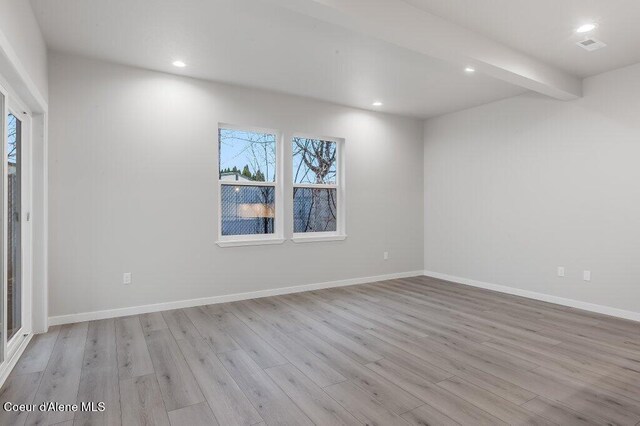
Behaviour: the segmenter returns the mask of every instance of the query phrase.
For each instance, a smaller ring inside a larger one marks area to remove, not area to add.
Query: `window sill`
[[[269,238],[267,239],[248,239],[226,240],[219,240],[215,243],[220,247],[232,247],[245,246],[268,245],[281,244],[286,240],[282,238]]]
[[[294,236],[291,240],[295,243],[306,243],[314,242],[337,241],[342,241],[346,239],[348,235],[344,234],[340,235],[336,234],[337,235],[318,235],[298,236]]]

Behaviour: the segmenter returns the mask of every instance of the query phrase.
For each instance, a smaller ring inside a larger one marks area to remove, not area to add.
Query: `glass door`
[[[7,340],[9,341],[18,334],[22,326],[22,291],[23,287],[22,282],[22,202],[21,198],[22,168],[22,121],[10,109],[7,115],[7,143],[6,147],[7,157],[6,169],[7,179],[7,277],[7,301],[6,305],[7,315]]]
[[[5,315],[6,311],[5,306],[5,287],[3,283],[0,290],[0,365],[4,366],[5,355],[6,351],[6,324]],[[8,114],[7,101],[7,94],[1,85],[0,87],[0,147],[6,143],[8,131],[7,126],[7,118]],[[3,236],[0,239],[0,275],[2,278],[0,282],[4,283],[4,264],[5,266],[4,257],[5,250],[4,245],[4,227],[0,225],[0,234]],[[1,213],[4,208],[4,185],[0,183],[0,205],[3,207],[0,210],[0,217],[4,217]],[[0,170],[4,171],[4,164],[0,163]],[[3,148],[0,152],[4,152]],[[1,159],[5,156],[0,156]]]
[[[31,199],[30,156],[30,139],[31,119],[27,109],[0,86],[0,128],[2,132],[1,142],[0,169],[2,178],[0,186],[0,197],[2,224],[0,228],[0,271],[2,287],[0,294],[0,373],[25,341],[25,336],[30,332],[31,296],[30,288],[31,277],[30,270],[31,236],[29,207]]]

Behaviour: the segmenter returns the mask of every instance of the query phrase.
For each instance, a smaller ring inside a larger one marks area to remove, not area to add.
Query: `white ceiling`
[[[640,62],[640,0],[404,0],[422,9],[489,37],[526,54],[578,76],[585,77]],[[596,22],[600,27],[588,34],[608,44],[606,48],[591,53],[574,44],[583,39],[584,35],[575,34],[574,29],[587,22]]]
[[[88,56],[140,67],[305,96],[351,106],[419,117],[429,117],[481,104],[522,93],[524,89],[481,74],[467,75],[461,67],[386,43],[260,0],[34,0],[32,4],[50,49]],[[175,59],[183,59],[189,67],[179,70],[170,64]],[[372,107],[374,99],[385,103],[380,109]]]
[[[528,88],[567,99],[571,98],[576,76],[587,76],[640,61],[637,43],[640,38],[640,0],[212,0],[31,0],[48,45],[52,49],[155,70],[299,95],[351,106],[419,117],[430,117],[522,93]],[[597,21],[600,27],[592,34],[609,45],[605,49],[589,53],[574,45],[580,38],[572,30],[586,21]],[[469,75],[462,70],[469,59],[478,59],[479,72]],[[170,64],[175,59],[185,60],[189,67],[179,70]],[[374,100],[385,102],[382,108],[371,107]]]

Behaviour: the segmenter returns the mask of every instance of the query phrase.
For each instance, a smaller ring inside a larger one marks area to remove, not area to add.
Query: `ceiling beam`
[[[558,69],[481,35],[423,10],[410,4],[411,0],[268,0],[274,3],[323,21],[328,22],[380,39],[425,55],[460,65],[462,68],[470,66],[477,71],[518,86],[562,100],[571,100],[582,96],[582,80],[562,70]]]

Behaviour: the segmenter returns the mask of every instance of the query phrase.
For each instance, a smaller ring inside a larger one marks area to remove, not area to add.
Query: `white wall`
[[[29,1],[25,0],[0,0],[0,38],[5,39],[26,73],[28,78],[32,81],[41,98],[46,102],[48,94],[47,51],[45,43]],[[15,87],[23,94],[21,88]],[[30,100],[24,99],[25,103]]]
[[[423,270],[423,230],[422,125],[420,121],[333,105],[306,99],[190,79],[59,54],[50,55],[50,118],[49,123],[50,165],[50,316],[55,316],[369,276]],[[347,240],[338,242],[223,248],[216,246],[217,203],[216,186],[217,161],[215,155],[218,122],[255,126],[346,138]],[[133,272],[133,283],[129,286],[122,285],[122,272]],[[390,260],[382,261],[384,250],[390,251]]]
[[[617,308],[638,313],[640,308],[640,69],[640,64],[584,80],[584,98],[564,103],[534,94],[527,94],[429,120],[425,124],[424,174],[425,186],[425,269],[429,271]],[[592,270],[592,282],[582,282],[582,270]],[[555,275],[558,265],[566,268],[567,276],[561,279]]]

